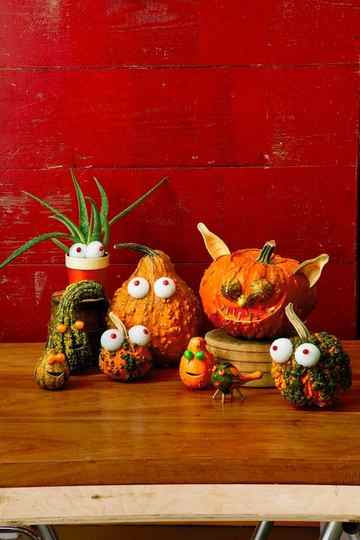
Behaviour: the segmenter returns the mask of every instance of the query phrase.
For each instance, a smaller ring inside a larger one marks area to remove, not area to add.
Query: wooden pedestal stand
[[[274,387],[274,383],[271,374],[271,358],[269,352],[271,342],[252,341],[237,339],[226,334],[223,330],[216,329],[207,333],[205,337],[208,349],[215,357],[218,363],[225,361],[229,362],[237,368],[242,373],[249,373],[258,370],[263,371],[263,377],[258,380],[248,382],[243,385],[246,387]]]

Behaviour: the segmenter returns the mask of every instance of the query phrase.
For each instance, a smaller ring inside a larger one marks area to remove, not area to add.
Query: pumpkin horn
[[[315,258],[307,260],[301,263],[294,272],[294,274],[299,273],[304,274],[307,278],[311,289],[314,286],[320,278],[322,271],[325,266],[329,261],[329,255],[326,254],[322,254]]]
[[[292,303],[290,303],[286,306],[285,311],[286,315],[289,321],[295,329],[301,339],[305,340],[309,340],[310,336],[310,332],[306,326],[297,315],[294,310],[294,307]]]
[[[211,257],[215,260],[222,256],[226,255],[230,255],[231,253],[229,249],[222,239],[221,239],[216,235],[209,230],[203,223],[198,223],[197,227],[203,238],[207,250]]]

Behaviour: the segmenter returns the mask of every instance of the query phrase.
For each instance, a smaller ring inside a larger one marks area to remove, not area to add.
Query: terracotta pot
[[[107,278],[109,263],[110,265],[109,255],[97,258],[87,258],[71,257],[65,254],[65,265],[67,269],[69,283],[75,283],[84,280],[92,280],[101,283],[106,290],[107,285]]]

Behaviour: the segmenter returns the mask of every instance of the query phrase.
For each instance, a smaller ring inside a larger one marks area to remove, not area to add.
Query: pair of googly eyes
[[[176,291],[176,284],[174,280],[168,277],[164,276],[156,280],[154,284],[154,292],[157,297],[164,299],[170,298]],[[128,284],[127,291],[128,289],[128,294],[134,298],[139,299],[144,298],[148,293],[150,289],[150,285],[146,278],[140,277],[134,277]]]
[[[110,329],[105,331],[102,335],[100,341],[102,347],[110,352],[114,352],[120,348],[125,340],[125,332],[121,329]],[[129,339],[132,344],[142,346],[146,346],[150,341],[150,333],[148,329],[144,326],[140,325],[136,325],[131,328],[128,332]]]
[[[105,255],[105,249],[103,244],[99,241],[92,241],[88,245],[80,243],[76,243],[71,246],[69,250],[69,257],[88,258],[97,258],[101,257]]]
[[[319,362],[321,355],[320,349],[311,343],[303,343],[295,349],[295,359],[298,364],[305,367],[313,367]],[[284,338],[279,338],[273,342],[270,348],[270,355],[273,361],[280,364],[287,362],[293,354],[293,346],[291,340]]]

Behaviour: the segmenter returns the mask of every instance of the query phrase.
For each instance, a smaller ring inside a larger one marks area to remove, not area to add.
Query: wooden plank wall
[[[142,208],[114,228],[113,241],[140,241],[170,252],[180,272],[195,288],[209,260],[194,226],[202,219],[234,248],[260,246],[266,239],[277,238],[280,253],[302,259],[329,251],[332,260],[319,287],[320,304],[312,317],[313,327],[329,329],[347,339],[356,335],[356,260],[359,42],[360,0],[87,0],[2,0],[0,7],[0,258],[37,232],[54,229],[47,213],[22,195],[21,190],[32,191],[71,213],[69,166],[75,167],[82,184],[93,193],[92,175],[98,176],[109,191],[114,212],[166,174],[171,182]],[[62,256],[52,244],[43,244],[0,272],[0,340],[39,340],[45,337],[51,292],[64,286],[65,278]],[[130,274],[135,258],[124,253],[113,254],[112,289]]]

